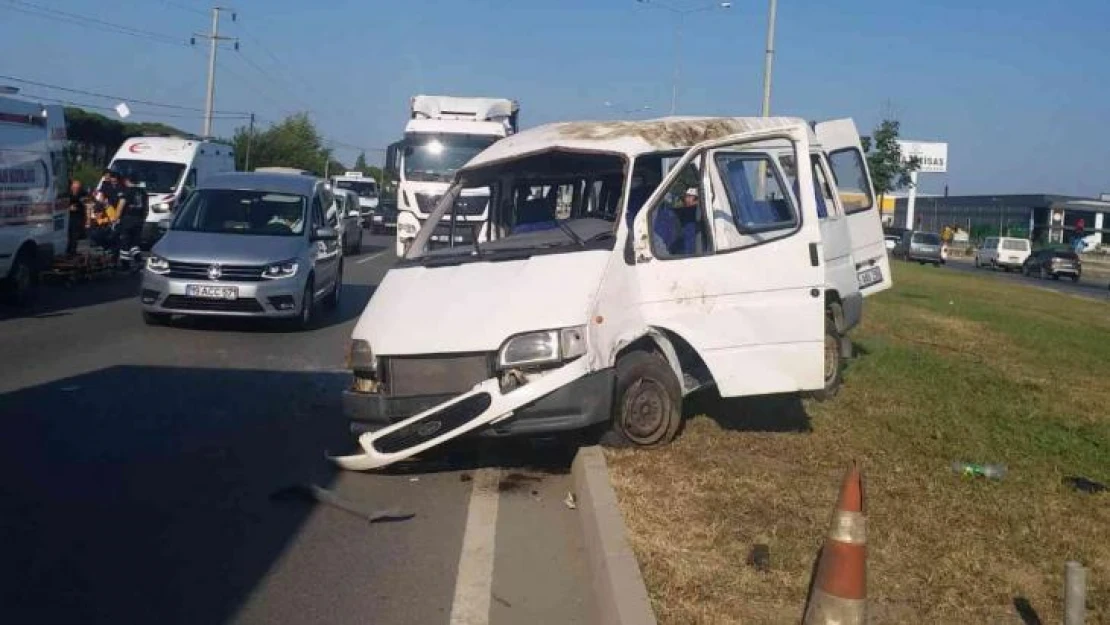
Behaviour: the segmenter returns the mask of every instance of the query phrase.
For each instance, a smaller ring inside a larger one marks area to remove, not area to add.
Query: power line
[[[112,95],[54,85],[6,75],[0,75],[0,79],[59,91],[113,100],[119,100],[131,103],[162,108],[203,113],[203,109],[195,107],[190,107],[166,103],[156,102],[117,95]],[[241,116],[249,115],[249,112],[233,111],[217,111],[223,115],[231,114]]]
[[[94,17],[73,13],[18,0],[5,0],[11,9],[26,14],[67,23],[93,28],[102,32],[106,30],[113,33],[127,35],[169,45],[180,46],[186,46],[185,41],[169,35],[108,22]]]
[[[100,105],[77,101],[70,99],[56,98],[38,94],[20,94],[31,100],[42,101],[67,105],[86,109],[116,112],[114,107]],[[131,111],[131,115],[178,119],[200,119],[204,116],[196,114],[190,115],[185,114],[167,113],[155,111],[143,111]],[[233,115],[221,115],[214,118],[218,119],[246,119],[250,115],[231,114]]]

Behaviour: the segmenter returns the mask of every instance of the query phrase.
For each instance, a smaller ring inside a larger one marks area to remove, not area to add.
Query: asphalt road
[[[1047,289],[1066,294],[1106,301],[1110,300],[1109,280],[1105,278],[1092,278],[1084,275],[1079,282],[1074,283],[1069,279],[1054,280],[1035,277],[1026,277],[1018,272],[995,271],[984,268],[976,268],[971,260],[951,259],[941,269],[947,269],[964,272],[969,272],[984,276],[992,276],[998,279]]]
[[[323,455],[352,450],[355,442],[339,413],[339,393],[349,379],[341,366],[352,326],[393,259],[387,238],[366,236],[364,255],[347,259],[342,307],[309,332],[296,333],[247,322],[196,320],[159,328],[143,325],[136,300],[137,280],[123,276],[74,288],[48,287],[36,307],[21,313],[0,309],[0,546],[0,623],[371,623],[377,625],[450,623],[477,614],[473,623],[587,623],[589,587],[575,513],[561,502],[570,488],[568,448],[534,443],[463,445],[386,474],[337,473]],[[375,524],[302,496],[306,485],[317,484],[370,511],[390,510],[395,520]]]

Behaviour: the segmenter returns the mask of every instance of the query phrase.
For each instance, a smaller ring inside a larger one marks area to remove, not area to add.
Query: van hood
[[[226,234],[180,231],[171,230],[153,247],[153,253],[173,261],[196,263],[214,263],[244,265],[259,265],[273,263],[298,257],[306,244],[303,236],[265,236]]]
[[[521,333],[586,324],[602,277],[612,252],[604,250],[536,255],[528,259],[497,262],[472,262],[454,266],[428,267],[415,266],[391,269],[378,287],[354,329],[352,338],[367,340],[376,355],[406,355],[496,351],[508,337]]]

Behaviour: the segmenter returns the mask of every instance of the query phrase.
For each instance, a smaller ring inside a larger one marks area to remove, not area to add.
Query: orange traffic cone
[[[863,511],[863,491],[862,478],[857,465],[853,462],[845,475],[829,532],[820,556],[804,620],[804,625],[861,625],[865,622],[866,606],[866,523]]]

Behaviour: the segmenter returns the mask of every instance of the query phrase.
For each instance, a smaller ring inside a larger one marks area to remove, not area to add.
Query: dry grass
[[[1079,475],[1110,484],[1110,308],[1106,303],[1080,300],[998,281],[900,264],[894,290],[867,301],[864,324],[853,335],[863,355],[853,362],[838,399],[822,405],[786,397],[738,401],[702,400],[683,435],[672,447],[652,453],[619,451],[608,454],[614,482],[660,623],[797,623],[800,619],[814,557],[826,529],[842,471],[851,459],[861,460],[867,481],[869,532],[869,595],[874,623],[1014,623],[1016,601],[1026,600],[1045,623],[1062,621],[1063,562],[1076,558],[1088,566],[1089,623],[1110,622],[1110,494],[1083,495],[1062,484],[1063,476]],[[1006,463],[1010,472],[1002,482],[961,479],[950,470],[952,460]],[[769,544],[772,570],[763,574],[744,564],[752,545]]]

